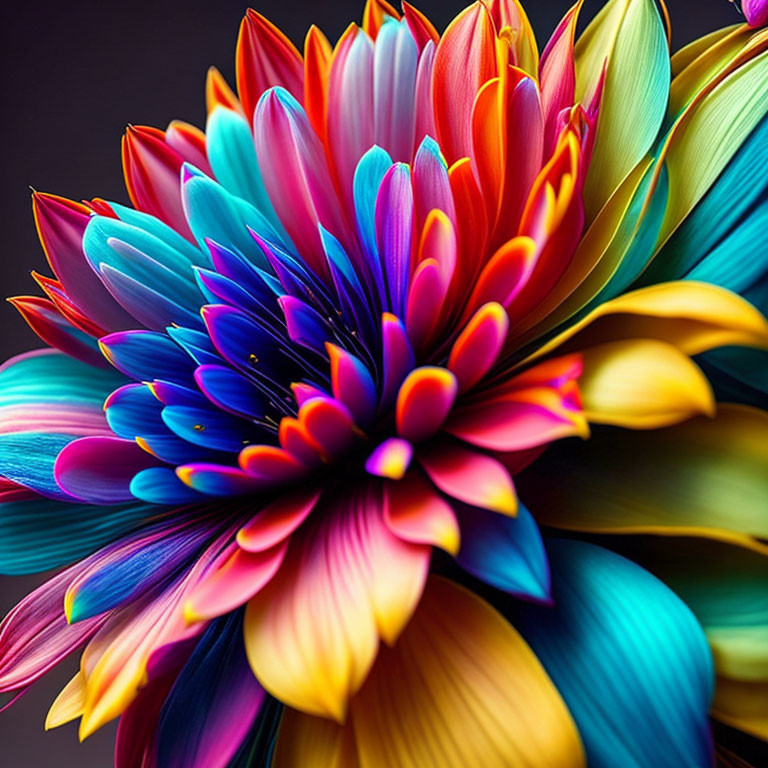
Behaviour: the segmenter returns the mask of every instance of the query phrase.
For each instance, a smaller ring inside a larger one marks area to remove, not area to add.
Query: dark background
[[[128,0],[117,2],[24,0],[4,3],[0,15],[0,50],[2,79],[0,134],[2,225],[0,268],[0,295],[39,293],[28,272],[34,268],[49,273],[33,225],[29,187],[75,199],[98,197],[126,202],[120,162],[120,138],[127,122],[164,128],[173,117],[205,126],[204,86],[206,70],[213,63],[234,86],[234,50],[238,26],[249,0]],[[104,728],[79,747],[74,724],[44,734],[42,725],[50,703],[78,666],[75,658],[53,671],[0,718],[0,764],[8,768],[69,768],[73,766],[110,767],[114,725]],[[364,0],[335,0],[323,3],[300,0],[252,0],[254,7],[280,26],[301,49],[306,29],[315,21],[333,42],[352,19],[359,21]],[[673,48],[741,18],[728,0],[667,0],[673,23]],[[10,305],[0,304],[0,359],[41,345]],[[526,6],[541,47],[573,0],[528,0]],[[441,30],[468,0],[413,0]],[[0,616],[42,579],[0,577]],[[603,0],[587,0],[581,18],[590,19]]]

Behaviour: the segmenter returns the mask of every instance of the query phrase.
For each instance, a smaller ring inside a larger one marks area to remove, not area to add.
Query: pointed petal
[[[253,115],[258,101],[264,91],[275,86],[283,87],[299,100],[303,95],[303,64],[301,56],[287,36],[258,12],[249,8],[241,24],[236,53],[236,76],[238,92],[246,117],[250,120]]]

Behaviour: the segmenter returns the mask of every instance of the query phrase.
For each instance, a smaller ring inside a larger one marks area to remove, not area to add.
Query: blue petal
[[[192,249],[192,258],[189,251],[178,251],[159,238],[137,227],[116,219],[97,215],[92,217],[88,224],[83,239],[83,249],[88,260],[96,271],[101,273],[104,265],[161,295],[167,295],[176,304],[194,315],[202,302],[195,283],[192,267],[209,264],[207,256],[197,249]],[[141,304],[137,307],[130,303],[131,293],[124,284],[118,293],[112,293],[118,301],[127,303],[125,308],[133,314],[135,310],[142,313]],[[182,318],[171,318],[167,323]]]
[[[206,535],[210,535],[209,528],[173,525],[167,522],[145,529],[139,533],[123,540],[94,555],[97,565],[86,579],[79,582],[68,610],[68,620],[72,623],[85,620],[117,607],[143,594],[160,583],[175,571],[185,566],[199,549]]]
[[[552,569],[552,588],[555,607],[526,606],[516,624],[553,680],[577,724],[586,751],[588,765],[594,768],[709,768],[713,762],[708,713],[714,682],[713,663],[704,633],[688,607],[659,580],[629,560],[595,545],[576,541],[554,540],[546,542]]]
[[[129,331],[110,334],[99,340],[105,355],[118,370],[137,381],[149,381],[155,379],[166,379],[176,383],[185,384],[191,380],[195,364],[191,358],[186,354],[165,334],[148,331]]]
[[[182,323],[194,326],[202,324],[196,309],[203,303],[199,296],[195,303],[197,307],[193,310],[183,306],[167,296],[134,279],[122,272],[106,264],[102,264],[100,270],[102,281],[117,302],[141,324],[153,330],[160,330],[173,323]]]
[[[206,249],[206,239],[237,249],[253,264],[265,266],[266,262],[263,253],[248,231],[253,230],[266,239],[280,244],[284,247],[289,247],[263,214],[244,200],[229,193],[220,185],[186,164],[182,170],[182,194],[185,211],[189,225],[201,249]]]
[[[164,467],[153,467],[139,472],[132,479],[130,485],[130,492],[137,498],[143,501],[154,504],[185,504],[199,502],[205,498],[182,482],[177,476],[174,470]]]
[[[456,560],[464,569],[488,584],[521,597],[538,601],[548,601],[550,597],[550,577],[546,553],[537,524],[526,508],[519,504],[517,516],[512,517],[475,508],[456,507],[461,530],[461,547]]]
[[[157,729],[158,764],[167,768],[198,768],[229,765],[259,715],[266,696],[251,670],[245,652],[243,638],[242,611],[212,623],[199,640],[194,651],[173,685],[160,713]]]
[[[377,296],[382,306],[386,306],[386,294],[376,238],[375,219],[376,202],[381,182],[393,163],[387,152],[380,147],[374,146],[363,155],[358,164],[354,174],[353,187],[354,202],[358,233],[363,250],[366,268],[366,278],[371,295]]]
[[[54,478],[53,471],[56,458],[61,450],[78,437],[74,434],[51,434],[39,432],[0,433],[0,475],[48,497],[62,500],[72,498],[60,489]]]
[[[185,351],[196,364],[213,364],[220,363],[221,359],[214,347],[207,334],[193,329],[181,327],[169,327],[165,330],[171,338]]]
[[[266,413],[267,407],[266,400],[260,391],[244,376],[230,368],[219,365],[203,365],[196,370],[195,378],[200,388],[212,403],[236,415],[252,418],[262,417]]]
[[[208,261],[206,255],[175,230],[154,216],[144,212],[112,202],[108,204],[120,220],[127,224],[143,230],[166,244],[186,257],[190,263],[204,264]]]
[[[105,410],[107,421],[112,431],[120,437],[133,440],[136,436],[164,436],[170,433],[161,418],[162,405],[145,384],[136,383],[123,386],[110,395],[105,404]]]
[[[725,236],[764,192],[768,183],[764,170],[768,162],[768,118],[765,118],[753,131],[729,163],[711,188],[658,254],[641,279],[641,284],[646,285],[680,278],[689,270]]]
[[[243,445],[255,438],[254,429],[250,429],[247,422],[233,417],[217,409],[211,408],[197,408],[186,406],[166,406],[162,412],[162,418],[171,431],[183,439],[195,445],[217,451],[239,452]]]

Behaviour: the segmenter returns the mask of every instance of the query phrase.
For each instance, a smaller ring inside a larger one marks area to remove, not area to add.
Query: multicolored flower
[[[440,37],[425,16],[404,1],[402,16],[383,0],[368,0],[361,27],[351,25],[334,47],[312,26],[302,55],[278,29],[253,10],[243,20],[237,48],[237,96],[215,69],[208,74],[206,132],[175,120],[166,130],[130,126],[123,141],[124,176],[133,207],[34,193],[35,220],[54,277],[34,275],[46,295],[11,300],[49,348],[17,356],[0,368],[0,567],[7,575],[67,567],[14,608],[0,629],[0,691],[19,694],[72,651],[82,649],[79,670],[50,708],[47,728],[79,718],[81,739],[119,716],[115,765],[121,768],[456,766],[707,766],[713,761],[709,717],[768,739],[768,416],[765,412],[768,273],[763,237],[768,221],[768,32],[743,24],[697,40],[670,58],[666,15],[654,0],[611,0],[574,43],[581,1],[568,12],[541,54],[518,0],[479,1],[460,13]],[[743,4],[753,24],[764,5]]]

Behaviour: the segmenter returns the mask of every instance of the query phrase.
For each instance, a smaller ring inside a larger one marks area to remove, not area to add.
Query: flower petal
[[[421,594],[429,562],[429,547],[407,543],[390,533],[383,523],[381,489],[374,483],[366,488],[346,489],[343,498],[331,501],[317,514],[314,528],[295,537],[283,567],[269,585],[248,603],[245,624],[246,649],[251,666],[265,688],[289,706],[343,721],[348,699],[362,684],[376,656],[380,636],[392,644],[409,618]]]
[[[547,542],[553,573],[553,606],[527,607],[522,612],[521,631],[556,684],[578,726],[589,765],[604,768],[620,765],[706,766],[712,764],[712,746],[707,713],[713,686],[712,660],[702,630],[687,607],[673,592],[639,566],[609,551],[584,542],[557,540]]]
[[[512,480],[507,470],[500,462],[488,455],[466,448],[456,442],[441,444],[424,449],[418,453],[419,460],[432,481],[442,492],[468,504],[504,514],[514,516],[517,509],[517,500]]]
[[[315,718],[288,710],[279,733],[274,765],[278,768],[300,765],[310,768],[332,765],[356,765],[381,768],[432,766],[439,768],[464,768],[468,766],[506,766],[514,755],[515,765],[578,768],[586,764],[577,731],[554,685],[519,633],[485,602],[464,589],[437,577],[431,577],[419,607],[394,650],[383,649],[360,693],[351,702],[351,716],[345,725],[332,728]],[[353,763],[344,759],[350,754],[359,756]]]

